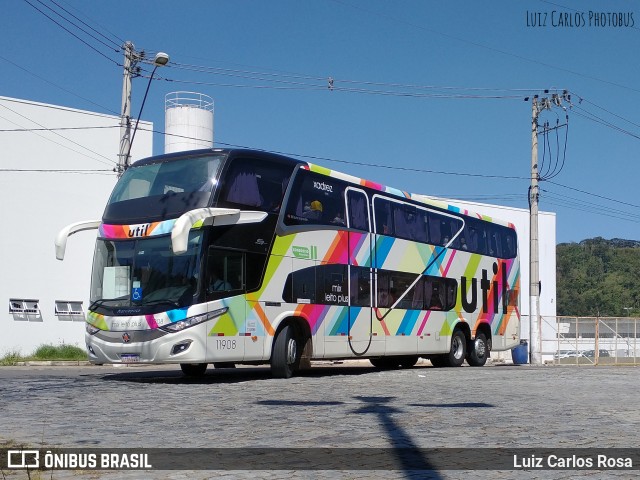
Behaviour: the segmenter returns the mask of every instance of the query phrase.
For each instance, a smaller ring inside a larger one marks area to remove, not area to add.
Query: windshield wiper
[[[92,302],[89,307],[89,310],[94,310],[95,308],[102,307],[111,307],[122,306],[120,305],[107,305],[107,302],[115,302],[122,301],[127,299],[127,295],[121,297],[108,299],[98,299]]]
[[[161,299],[157,300],[154,300],[146,302],[142,301],[141,306],[143,306],[160,305],[165,304],[173,306],[177,308],[182,308],[182,307],[177,301],[166,299]]]
[[[105,306],[105,303],[113,300],[111,299],[99,299],[92,302],[89,307],[89,310],[95,310],[96,308]]]

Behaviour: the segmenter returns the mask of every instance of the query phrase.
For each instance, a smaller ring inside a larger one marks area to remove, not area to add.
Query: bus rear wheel
[[[208,363],[182,363],[180,365],[181,369],[185,376],[190,377],[200,377],[204,375],[207,369]]]
[[[446,356],[446,362],[447,366],[454,367],[458,367],[462,365],[465,359],[466,355],[466,339],[465,335],[461,329],[457,329],[452,333],[450,352]]]
[[[297,369],[300,359],[298,342],[295,336],[293,327],[287,324],[278,334],[274,342],[271,359],[271,369],[272,375],[276,378],[290,378]]]
[[[489,355],[489,349],[486,337],[484,333],[478,333],[474,341],[470,342],[467,355],[467,363],[471,366],[483,366],[486,362]]]
[[[466,355],[466,338],[464,332],[457,328],[453,333],[451,339],[451,344],[449,353],[429,356],[429,359],[434,367],[457,367],[461,366],[465,359]]]

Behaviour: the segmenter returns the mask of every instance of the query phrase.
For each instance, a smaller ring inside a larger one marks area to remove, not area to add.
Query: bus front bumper
[[[210,322],[205,322],[178,332],[167,332],[157,328],[152,330],[132,331],[100,331],[94,334],[85,333],[85,338],[89,362],[96,364],[108,363],[149,364],[172,363],[205,363],[207,331]]]

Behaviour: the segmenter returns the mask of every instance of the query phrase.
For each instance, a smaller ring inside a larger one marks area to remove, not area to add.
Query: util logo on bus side
[[[149,229],[152,224],[148,223],[147,224],[133,225],[129,226],[128,237],[133,238],[141,237],[145,237],[149,233]]]

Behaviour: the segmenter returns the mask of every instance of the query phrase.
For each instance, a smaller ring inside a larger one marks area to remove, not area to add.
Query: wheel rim
[[[452,349],[454,358],[458,360],[462,358],[464,354],[464,346],[462,341],[459,336],[456,335],[453,339],[452,342]]]
[[[296,342],[294,338],[290,338],[287,345],[286,360],[287,364],[291,365],[295,363],[296,358],[297,354],[297,346]]]
[[[486,346],[485,342],[481,339],[477,338],[475,341],[474,348],[478,357],[483,358],[486,354]]]

